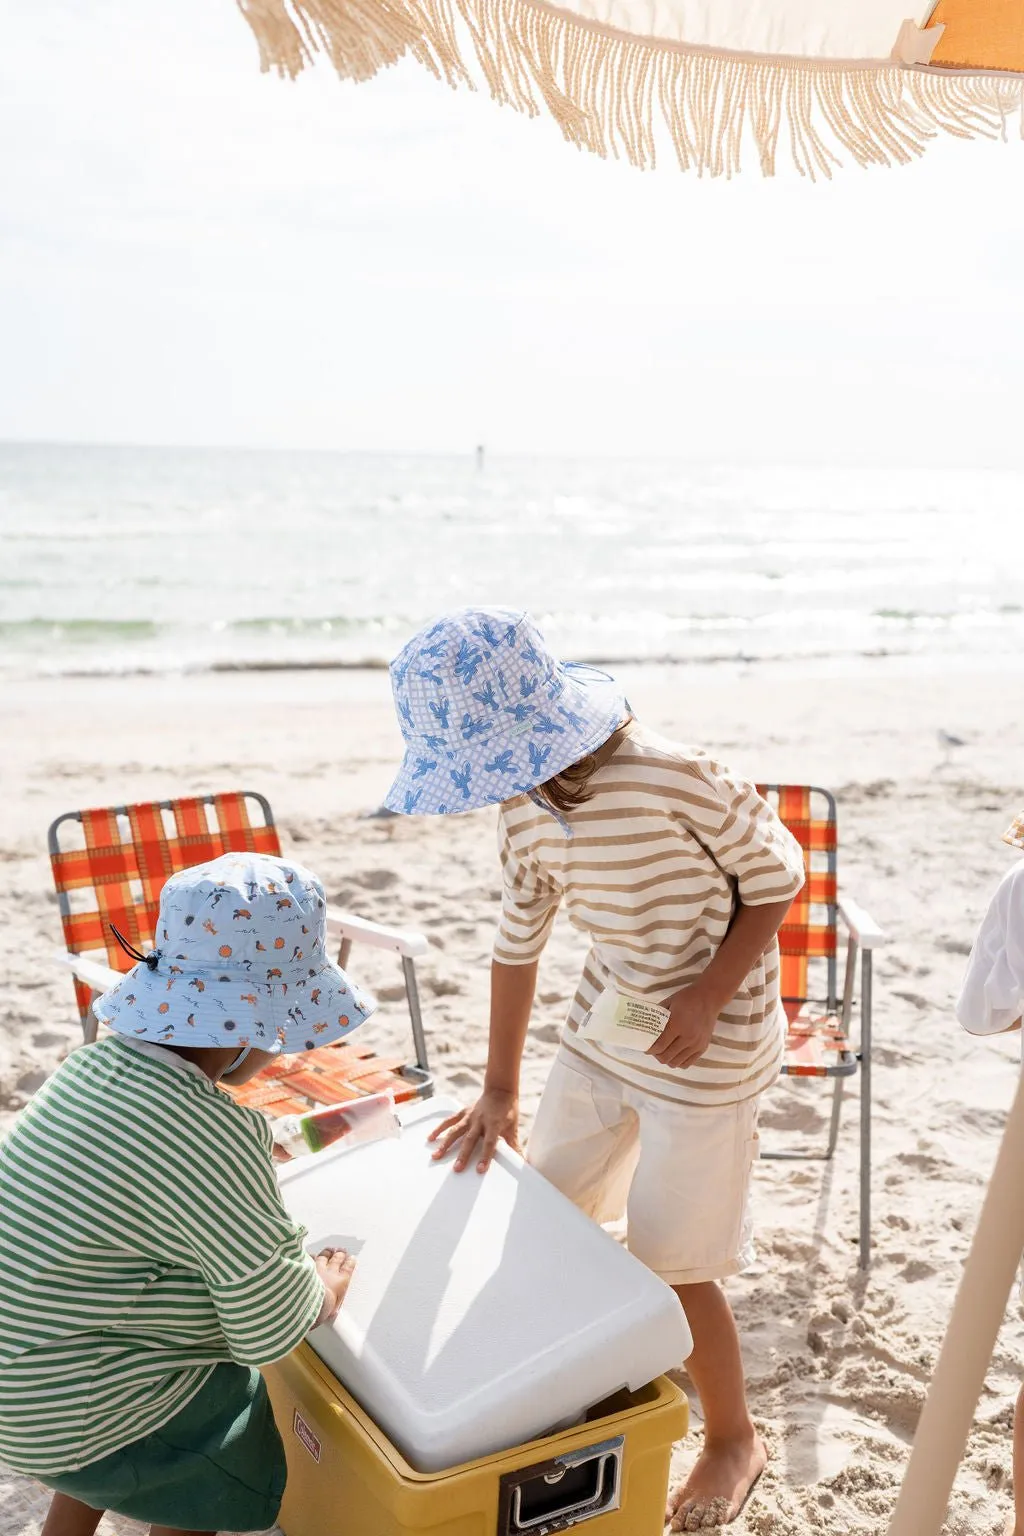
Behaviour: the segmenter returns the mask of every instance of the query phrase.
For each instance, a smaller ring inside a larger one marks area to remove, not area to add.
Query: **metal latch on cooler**
[[[624,1436],[620,1436],[504,1475],[500,1480],[497,1536],[547,1536],[573,1528],[620,1507]]]

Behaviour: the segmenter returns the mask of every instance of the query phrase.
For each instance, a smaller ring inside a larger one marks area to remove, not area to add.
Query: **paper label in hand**
[[[670,1017],[669,1009],[645,1000],[607,989],[597,1000],[581,1026],[580,1032],[585,1038],[646,1052],[662,1033]]]

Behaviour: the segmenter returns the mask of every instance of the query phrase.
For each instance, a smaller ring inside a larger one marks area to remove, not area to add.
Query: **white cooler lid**
[[[514,1446],[583,1416],[586,1410],[625,1385],[634,1391],[686,1358],[693,1344],[675,1293],[503,1144],[487,1174],[453,1173],[451,1159],[435,1164],[425,1143],[428,1132],[457,1107],[452,1100],[435,1099],[402,1112],[402,1137],[301,1159],[280,1171],[281,1192],[290,1214],[308,1228],[308,1250],[342,1246],[357,1255],[355,1276],[337,1321],[312,1332],[310,1345],[416,1468],[431,1472]]]

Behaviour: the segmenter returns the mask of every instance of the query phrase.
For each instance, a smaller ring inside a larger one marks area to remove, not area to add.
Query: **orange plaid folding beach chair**
[[[872,952],[886,942],[885,934],[859,905],[838,893],[836,800],[828,791],[811,786],[759,785],[759,789],[803,848],[807,879],[779,933],[782,997],[789,1024],[784,1076],[833,1080],[833,1093],[828,1141],[824,1151],[768,1151],[764,1157],[831,1160],[837,1143],[843,1091],[846,1079],[860,1070],[860,1265],[866,1269],[870,1260]],[[860,960],[859,1030],[856,1047],[851,1043],[858,956]],[[842,995],[838,991],[839,924],[847,935]]]
[[[65,813],[49,826],[48,843],[67,952],[62,958],[72,971],[85,1040],[94,1040],[98,1029],[92,1002],[134,964],[112,937],[111,923],[137,948],[148,948],[153,940],[161,890],[170,874],[229,852],[248,851],[279,856],[282,850],[270,805],[260,793],[237,792]],[[234,1095],[242,1101],[276,1115],[307,1110],[310,1102],[325,1105],[387,1088],[399,1099],[428,1096],[432,1089],[414,962],[429,947],[423,935],[366,920],[350,913],[328,909],[328,933],[339,942],[339,963],[346,965],[353,942],[390,950],[400,955],[414,1044],[414,1065],[375,1055],[363,1045],[346,1041],[275,1062]]]

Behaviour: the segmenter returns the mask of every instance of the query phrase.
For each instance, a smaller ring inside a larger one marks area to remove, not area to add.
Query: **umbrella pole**
[[[1021,1188],[1024,1171],[1024,1081],[1022,1077],[1004,1132],[1001,1145],[937,1364],[920,1419],[898,1500],[888,1527],[888,1536],[939,1536],[957,1470],[963,1454],[1016,1269],[1024,1251],[1024,1195]]]

